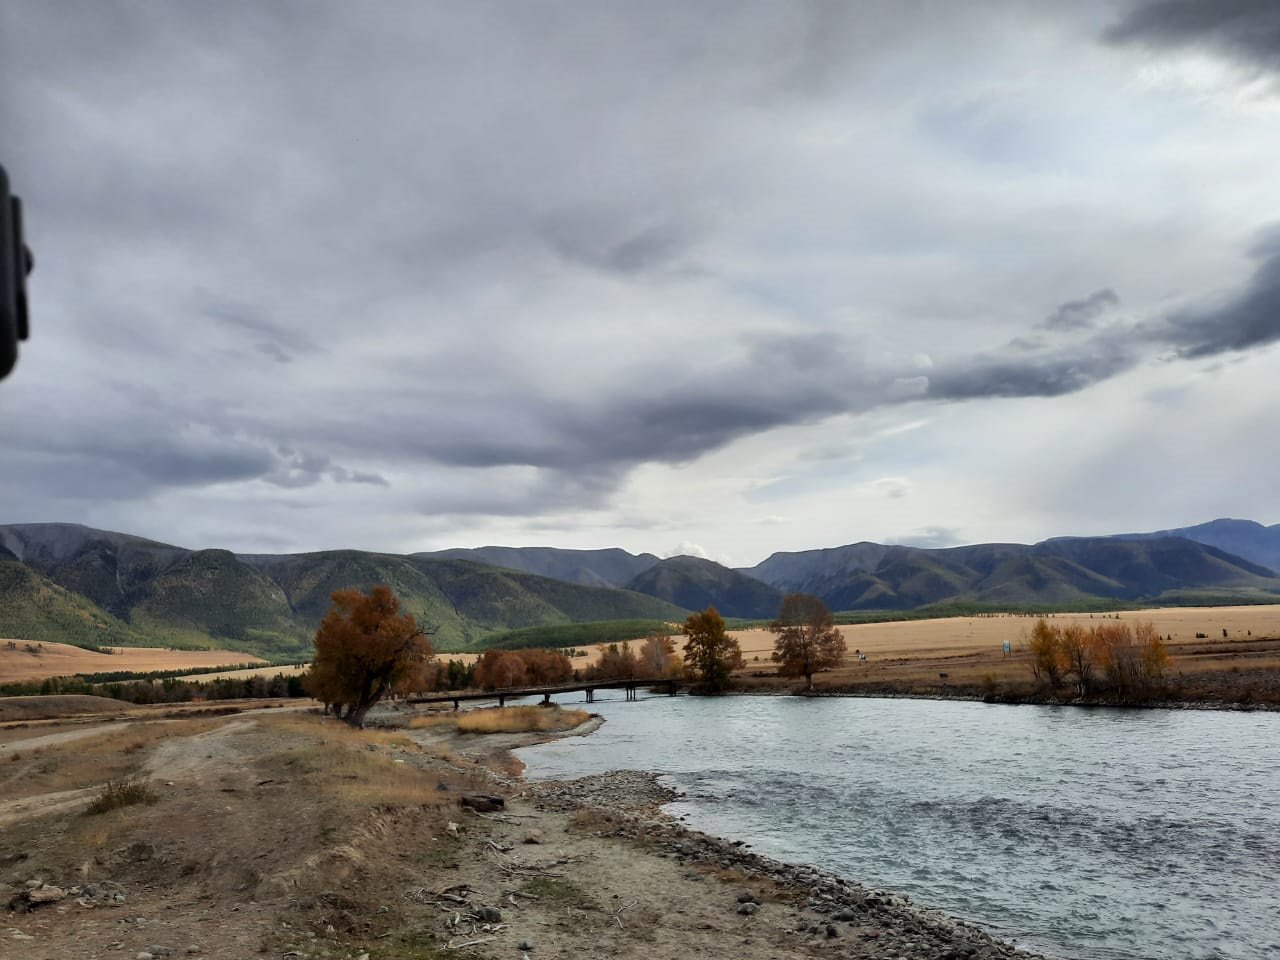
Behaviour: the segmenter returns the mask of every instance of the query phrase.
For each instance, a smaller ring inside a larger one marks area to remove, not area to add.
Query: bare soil
[[[66,717],[80,715],[95,715],[132,709],[133,705],[126,702],[102,697],[83,695],[57,695],[53,696],[29,696],[0,698],[0,722],[24,721]]]

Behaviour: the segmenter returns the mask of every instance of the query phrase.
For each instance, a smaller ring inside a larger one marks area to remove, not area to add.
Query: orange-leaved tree
[[[772,659],[779,664],[779,674],[786,676],[805,676],[807,688],[813,689],[812,676],[814,672],[836,666],[842,661],[847,647],[841,631],[835,626],[832,613],[818,596],[805,593],[787,593],[784,598],[778,618],[769,625],[770,631],[777,635]]]
[[[704,611],[689,615],[684,626],[684,633],[687,638],[684,653],[685,665],[702,683],[708,691],[719,692],[725,688],[733,671],[744,666],[739,642],[726,632],[724,620],[714,606],[708,606]]]
[[[382,698],[409,679],[420,677],[423,667],[433,654],[427,630],[420,628],[411,614],[401,614],[399,601],[387,586],[375,586],[367,594],[355,589],[339,590],[331,595],[332,604],[315,635],[316,655],[306,681],[307,693],[334,708],[335,715],[354,727],[361,727],[368,711]]]

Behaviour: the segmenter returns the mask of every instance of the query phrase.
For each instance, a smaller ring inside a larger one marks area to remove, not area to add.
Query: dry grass
[[[116,647],[109,655],[65,644],[55,643],[28,644],[24,641],[15,641],[11,650],[7,642],[0,642],[0,682],[38,681],[50,677],[89,673],[123,671],[144,672],[249,663],[266,663],[262,658],[243,652],[228,650],[171,650],[164,648],[134,647]],[[35,652],[28,651],[28,646],[36,648]]]
[[[129,779],[109,781],[98,796],[91,802],[86,811],[91,816],[128,806],[154,803],[159,799],[145,780]]]
[[[300,676],[309,669],[310,664],[297,664],[293,665],[279,665],[259,667],[205,674],[194,675],[184,678],[196,682],[202,682],[225,679],[237,679],[241,680],[262,677],[271,679],[278,675],[282,675],[287,678],[293,676]]]
[[[408,760],[421,749],[404,734],[389,731],[352,728],[334,719],[302,714],[282,714],[269,717],[269,725],[296,734],[293,747],[271,759],[271,767],[281,766],[293,776],[303,778],[311,789],[332,799],[347,810],[442,804],[448,798],[436,788],[436,780]]]
[[[909,692],[926,695],[995,696],[1026,696],[1036,690],[1025,640],[1036,618],[1012,614],[842,626],[850,656],[837,668],[814,676],[816,687],[865,693]],[[1280,652],[1266,638],[1280,637],[1280,605],[1119,611],[1121,622],[1151,622],[1158,633],[1169,638],[1171,665],[1167,675],[1175,696],[1197,699],[1238,699],[1244,690],[1260,701],[1280,696]],[[770,659],[774,636],[766,630],[735,631],[748,665],[739,677],[746,689],[791,690],[803,681],[779,678]],[[1048,619],[1056,625],[1079,624],[1088,629],[1117,614],[1055,614]],[[1177,693],[1178,682],[1184,672],[1189,683],[1186,693]],[[1252,670],[1252,675],[1234,680],[1233,671]],[[854,652],[860,650],[868,659],[858,660]],[[1010,654],[1003,653],[1004,642],[1010,643]]]
[[[109,781],[127,779],[140,771],[148,749],[163,738],[189,736],[211,730],[222,721],[212,717],[192,720],[144,724],[126,723],[104,727],[99,734],[56,744],[44,745],[23,754],[14,753],[0,768],[0,799],[11,800],[88,787]]]
[[[525,705],[523,706],[486,708],[466,711],[458,715],[457,728],[460,733],[502,733],[555,732],[567,730],[577,726],[589,719],[591,715],[586,711],[575,709],[566,710],[555,706],[550,707]]]

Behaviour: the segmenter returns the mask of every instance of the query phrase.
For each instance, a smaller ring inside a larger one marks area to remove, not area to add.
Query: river
[[[919,901],[974,921],[1028,949],[1071,960],[1252,960],[1280,956],[1280,714],[991,705],[926,700],[747,696],[716,698],[658,696],[637,702],[599,700],[591,707],[609,720],[596,733],[519,750],[530,778],[568,778],[620,768],[662,771],[685,798],[667,808],[695,829],[751,843],[756,851],[786,861],[813,863],[868,885],[907,892]]]

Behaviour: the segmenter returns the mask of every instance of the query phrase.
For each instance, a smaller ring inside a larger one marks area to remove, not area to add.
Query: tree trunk
[[[374,704],[371,703],[363,706],[350,705],[345,716],[343,717],[344,721],[353,727],[359,729],[363,728],[364,720],[367,713]]]

